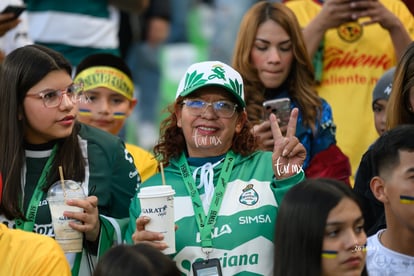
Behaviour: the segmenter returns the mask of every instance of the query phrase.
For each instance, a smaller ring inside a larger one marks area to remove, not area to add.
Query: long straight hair
[[[305,180],[291,188],[287,193],[284,198],[279,209],[276,224],[275,239],[274,272],[274,276],[320,276],[322,271],[321,262],[321,257],[325,230],[327,218],[331,210],[344,198],[348,198],[355,202],[362,211],[361,206],[356,196],[353,192],[351,188],[342,182],[336,180],[319,178],[321,179],[309,179]],[[366,275],[365,267],[361,275]]]
[[[411,42],[405,51],[396,67],[392,86],[392,90],[387,107],[387,128],[388,130],[402,124],[414,124],[414,112],[413,107],[410,106],[410,90],[414,85],[414,42]]]
[[[20,202],[24,186],[21,180],[22,169],[25,164],[24,131],[27,125],[27,120],[23,105],[24,98],[29,90],[52,71],[65,71],[70,77],[72,69],[70,64],[62,55],[55,51],[39,45],[28,45],[15,50],[8,55],[0,68],[0,151],[2,155],[0,159],[0,169],[3,179],[2,200],[0,204],[0,211],[9,219],[24,218],[24,210],[21,209]],[[79,181],[83,181],[85,177],[85,162],[78,142],[77,135],[79,131],[80,125],[76,124],[70,136],[56,141],[58,148],[51,169],[47,176],[47,184],[43,188],[46,192],[51,184],[59,179],[58,166],[63,166],[65,173],[65,177]]]
[[[293,12],[283,4],[279,3],[270,3],[266,1],[260,1],[251,7],[244,16],[241,22],[234,50],[232,65],[242,76],[245,86],[245,94],[246,108],[249,118],[253,123],[257,123],[262,120],[263,114],[262,104],[264,100],[265,87],[258,77],[257,69],[252,66],[251,57],[251,53],[255,40],[258,28],[268,20],[272,20],[283,28],[289,36],[292,42],[293,59],[290,73],[285,81],[289,94],[293,101],[297,103],[303,116],[303,121],[305,125],[314,129],[315,125],[315,121],[321,113],[322,103],[315,89],[314,74],[313,67],[306,48],[301,28]]]

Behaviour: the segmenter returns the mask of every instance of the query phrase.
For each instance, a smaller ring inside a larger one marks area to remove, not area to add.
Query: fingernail
[[[282,156],[285,157],[287,156],[288,152],[285,148],[282,153]]]

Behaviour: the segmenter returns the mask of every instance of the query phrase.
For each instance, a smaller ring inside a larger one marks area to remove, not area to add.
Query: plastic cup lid
[[[49,198],[66,196],[70,198],[85,198],[85,195],[83,190],[79,183],[76,182],[71,180],[65,180],[64,183],[64,187],[63,187],[61,182],[59,181],[55,182],[50,188],[47,194],[48,199]]]

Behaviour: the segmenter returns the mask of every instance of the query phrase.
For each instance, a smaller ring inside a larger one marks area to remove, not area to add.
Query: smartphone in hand
[[[15,15],[7,21],[9,21],[14,20],[20,16],[22,12],[26,10],[26,6],[8,5],[7,7],[0,12],[1,14],[12,13]]]
[[[268,119],[270,114],[273,113],[276,115],[280,127],[285,126],[288,124],[290,116],[291,109],[290,106],[290,99],[286,97],[287,98],[282,98],[278,99],[270,100],[263,102],[264,112],[264,120]]]

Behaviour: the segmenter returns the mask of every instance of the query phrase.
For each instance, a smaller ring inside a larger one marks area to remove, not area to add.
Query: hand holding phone
[[[10,14],[10,13],[14,14],[13,17],[10,18],[6,21],[2,22],[2,23],[14,20],[18,18],[21,14],[22,12],[26,10],[26,6],[8,5],[2,12],[1,10],[1,14]]]
[[[275,114],[278,120],[279,126],[282,127],[287,125],[289,121],[291,109],[290,106],[290,99],[286,97],[287,98],[283,98],[265,101],[263,104],[264,110],[264,120],[268,120],[270,114],[273,113]]]

